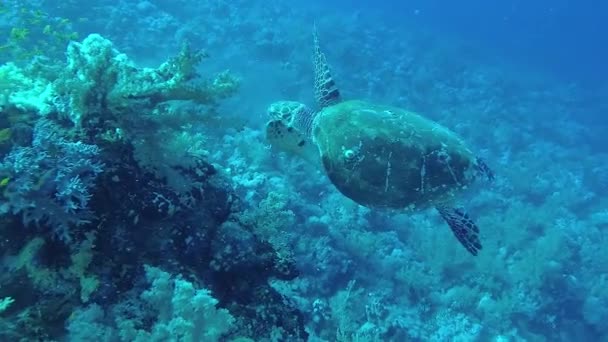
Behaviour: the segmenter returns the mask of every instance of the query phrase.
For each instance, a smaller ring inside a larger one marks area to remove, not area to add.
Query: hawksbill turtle
[[[493,180],[493,173],[482,160],[476,156],[456,134],[445,127],[416,113],[399,108],[357,100],[344,100],[334,80],[315,31],[313,35],[314,49],[313,55],[315,96],[319,110],[313,110],[302,103],[291,101],[280,101],[271,104],[268,109],[270,120],[266,125],[266,136],[271,146],[285,152],[297,155],[322,168],[336,188],[344,195],[365,207],[405,210],[417,210],[434,207],[449,226],[457,239],[471,254],[476,255],[482,248],[477,225],[462,208],[455,205],[458,195],[481,175]]]

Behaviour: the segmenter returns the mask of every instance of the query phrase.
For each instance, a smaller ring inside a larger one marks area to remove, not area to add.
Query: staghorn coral
[[[112,42],[96,34],[91,34],[80,43],[72,41],[67,50],[67,70],[56,83],[58,94],[63,104],[62,113],[78,126],[86,114],[108,111],[116,115],[135,102],[146,102],[148,107],[153,107],[158,103],[173,100],[189,100],[212,106],[218,100],[232,95],[238,87],[239,81],[227,72],[221,73],[212,80],[202,80],[196,71],[196,67],[206,55],[201,52],[194,52],[186,44],[180,54],[155,68],[140,68],[124,54],[115,49]]]
[[[66,50],[67,59],[63,68],[52,65],[45,65],[39,58],[27,67],[23,68],[11,63],[0,66],[0,108],[23,114],[33,112],[43,115],[58,113],[61,117],[69,119],[77,127],[81,127],[83,120],[105,115],[117,119],[129,107],[143,102],[148,109],[159,103],[174,100],[191,101],[206,105],[215,105],[217,101],[229,97],[238,89],[239,80],[226,70],[209,79],[203,79],[197,72],[196,67],[207,55],[200,51],[193,51],[186,43],[179,54],[156,68],[140,68],[127,56],[116,49],[111,41],[97,34],[91,34],[81,42],[71,42]]]
[[[130,141],[138,151],[138,161],[162,177],[169,179],[172,174],[166,167],[189,164],[191,149],[177,148],[176,143],[188,142],[188,146],[198,146],[195,152],[198,156],[206,150],[202,146],[205,141],[199,127],[193,127],[192,122],[200,123],[213,114],[217,101],[232,95],[238,89],[239,81],[226,70],[209,79],[201,78],[196,69],[198,65],[207,55],[200,51],[195,51],[185,44],[179,54],[156,68],[141,68],[113,46],[112,42],[97,34],[91,34],[81,42],[71,42],[67,48],[65,64],[49,65],[42,59],[37,59],[24,69],[11,63],[0,66],[0,109],[7,114],[12,123],[29,120],[40,114],[53,120],[57,118],[72,122],[82,136],[92,133],[105,142],[112,143]],[[184,103],[195,109],[185,111],[186,106],[176,106],[176,103]]]

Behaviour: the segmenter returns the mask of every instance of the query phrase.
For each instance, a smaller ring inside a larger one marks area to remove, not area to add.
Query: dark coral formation
[[[228,179],[201,155],[192,155],[181,163],[170,162],[153,154],[144,159],[141,144],[138,151],[134,143],[137,139],[150,138],[146,129],[163,126],[163,119],[141,114],[167,111],[166,101],[192,101],[210,107],[236,90],[236,78],[223,72],[212,80],[200,80],[195,69],[203,55],[187,49],[157,69],[138,68],[113,48],[110,42],[99,36],[91,36],[82,43],[69,45],[67,69],[59,74],[55,68],[46,69],[48,74],[60,75],[60,79],[52,81],[12,66],[3,68],[13,78],[5,77],[11,95],[2,108],[2,117],[13,117],[3,124],[12,133],[0,162],[0,175],[3,180],[2,216],[3,253],[16,256],[12,274],[0,277],[0,298],[11,298],[15,301],[4,312],[0,337],[5,340],[27,339],[32,340],[62,338],[64,329],[77,307],[94,304],[106,310],[132,299],[132,293],[141,289],[145,264],[157,267],[210,290],[214,298],[236,318],[230,333],[234,336],[267,336],[278,327],[292,340],[305,339],[303,317],[268,283],[271,278],[290,280],[297,276],[294,261],[277,252],[271,244],[256,235],[255,222],[241,220],[244,208]],[[18,94],[33,91],[38,99],[24,104]],[[182,133],[171,129],[169,124],[163,128],[168,135]],[[140,329],[150,328],[153,322],[141,322]],[[33,89],[26,87],[33,84],[39,85]]]

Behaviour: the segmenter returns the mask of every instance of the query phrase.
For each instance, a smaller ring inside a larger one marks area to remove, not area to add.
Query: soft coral
[[[48,120],[40,119],[34,128],[32,146],[16,146],[0,163],[0,176],[10,179],[5,188],[0,204],[0,213],[22,214],[24,225],[43,223],[52,228],[55,235],[64,240],[70,240],[69,230],[70,226],[90,222],[92,215],[87,206],[90,198],[90,190],[97,176],[103,169],[103,164],[98,160],[99,148],[94,145],[69,141],[62,136],[59,129]]]

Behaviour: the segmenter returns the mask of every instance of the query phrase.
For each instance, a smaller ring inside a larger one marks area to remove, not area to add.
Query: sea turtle
[[[395,107],[358,100],[343,100],[331,73],[315,31],[313,53],[315,97],[319,108],[315,111],[301,103],[292,101],[280,101],[271,104],[267,110],[271,118],[266,127],[266,136],[271,145],[279,150],[298,155],[321,167],[338,190],[343,194],[361,205],[372,208],[385,208],[405,210],[416,210],[431,207],[436,208],[458,240],[471,254],[476,255],[482,248],[478,235],[480,230],[463,209],[454,205],[456,197],[481,175],[492,180],[493,174],[484,162],[475,156],[462,140],[450,130],[416,113]]]

